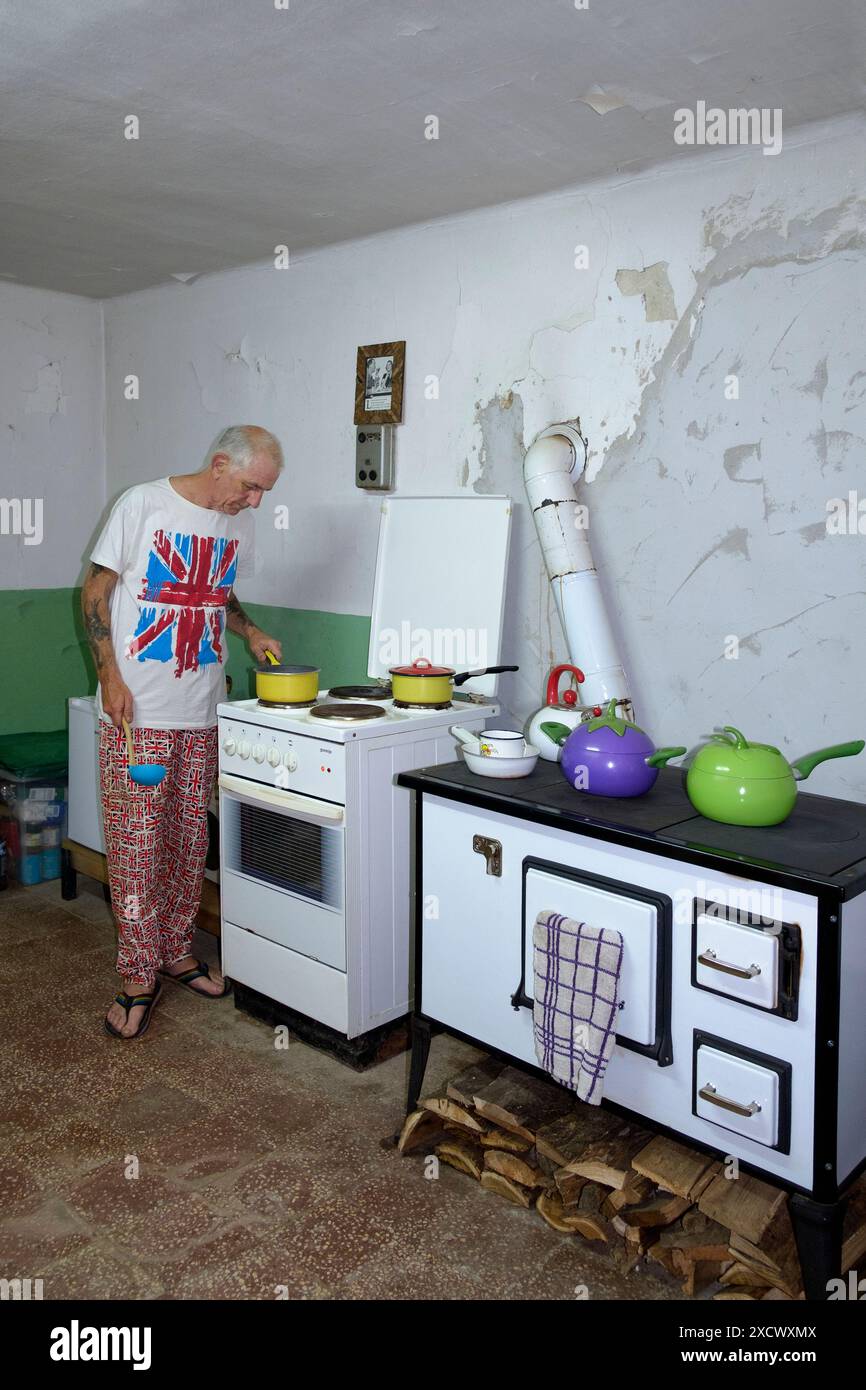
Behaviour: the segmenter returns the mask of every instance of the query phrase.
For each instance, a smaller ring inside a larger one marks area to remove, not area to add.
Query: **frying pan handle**
[[[455,686],[461,685],[470,678],[487,674],[496,674],[504,672],[512,672],[520,670],[517,665],[501,665],[463,672],[455,675],[453,682]]]
[[[863,751],[865,745],[863,739],[829,747],[804,756],[792,762],[792,767],[796,780],[805,780],[818,764],[824,761],[831,759],[856,755]]]

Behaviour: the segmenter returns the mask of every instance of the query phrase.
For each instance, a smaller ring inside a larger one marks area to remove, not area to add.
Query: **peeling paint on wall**
[[[642,295],[647,322],[677,320],[677,315],[673,292],[668,276],[668,262],[657,262],[643,270],[623,269],[618,270],[615,278],[617,286],[624,296]]]

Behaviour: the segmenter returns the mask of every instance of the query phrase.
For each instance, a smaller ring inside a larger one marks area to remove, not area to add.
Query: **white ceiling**
[[[673,111],[703,98],[709,105],[783,108],[784,129],[862,107],[866,8],[860,0],[591,0],[583,11],[570,0],[288,0],[288,11],[267,0],[48,0],[30,5],[6,1],[0,62],[0,274],[10,281],[101,297],[266,258],[282,242],[291,252],[544,191],[675,156]],[[140,140],[122,138],[127,114],[140,117]],[[440,139],[424,139],[426,116],[439,117]],[[584,100],[588,95],[602,107],[624,101],[601,115]]]

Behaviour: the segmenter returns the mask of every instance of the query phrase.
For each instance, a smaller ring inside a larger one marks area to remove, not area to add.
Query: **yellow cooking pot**
[[[452,668],[434,666],[427,658],[418,658],[409,666],[390,668],[389,673],[392,679],[392,695],[395,700],[409,704],[422,705],[443,705],[451,702],[454,686],[461,685],[472,676],[518,670],[518,666],[496,666],[458,673]]]
[[[298,704],[315,701],[318,694],[320,668],[301,665],[281,664],[270,650],[265,652],[269,665],[256,671],[256,690],[257,698],[273,703]]]

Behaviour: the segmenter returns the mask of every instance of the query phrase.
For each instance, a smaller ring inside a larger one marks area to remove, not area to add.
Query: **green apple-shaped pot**
[[[687,773],[686,788],[691,803],[699,813],[709,819],[728,824],[748,826],[771,826],[781,823],[789,816],[796,802],[798,781],[805,779],[818,764],[829,759],[856,755],[864,749],[863,740],[833,746],[802,757],[791,764],[773,745],[749,742],[738,729],[726,725],[723,733],[713,735],[711,740],[698,751]]]

